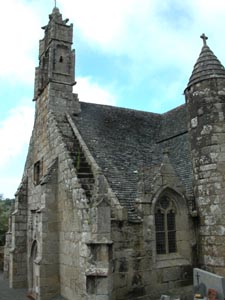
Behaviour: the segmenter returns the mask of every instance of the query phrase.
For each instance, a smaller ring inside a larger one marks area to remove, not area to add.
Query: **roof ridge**
[[[170,110],[163,113],[162,116],[166,116],[164,115],[169,114],[179,110],[179,109],[183,109],[181,108],[186,107],[186,104],[184,103],[182,104],[181,104],[178,106],[174,108],[170,109]]]
[[[135,112],[149,114],[161,116],[164,114],[152,112],[148,111],[140,110],[132,108],[129,108],[117,106],[105,104],[96,103],[80,101],[81,104],[83,105],[88,104],[97,106],[101,107],[105,107],[121,110]]]

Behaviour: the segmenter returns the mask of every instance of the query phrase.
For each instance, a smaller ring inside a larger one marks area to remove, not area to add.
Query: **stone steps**
[[[71,127],[66,118],[61,120],[60,121],[60,129],[62,133],[63,139],[66,145],[72,159],[77,172],[77,176],[82,188],[85,192],[86,196],[90,199],[91,198],[95,180],[94,181],[94,176],[92,172],[91,167],[88,163],[82,148]]]
[[[87,178],[85,179],[93,178],[93,174],[91,173],[82,173],[78,171],[78,178]]]

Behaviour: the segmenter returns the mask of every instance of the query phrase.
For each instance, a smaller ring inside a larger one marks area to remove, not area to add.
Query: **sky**
[[[224,35],[225,21],[225,1],[220,0],[85,0],[57,0],[57,5],[64,18],[69,18],[74,25],[74,47],[76,51],[76,78],[77,84],[73,90],[79,94],[79,100],[159,113],[163,113],[184,103],[183,93],[202,47],[202,41],[199,37],[203,32],[209,37],[208,44],[220,61],[225,65],[225,39]],[[1,40],[0,55],[0,193],[6,198],[13,198],[21,180],[33,124],[34,111],[33,92],[35,66],[38,66],[38,50],[39,40],[43,38],[43,30],[40,28],[48,23],[48,16],[52,11],[54,4],[54,0],[7,0],[2,3],[0,13],[0,34]]]

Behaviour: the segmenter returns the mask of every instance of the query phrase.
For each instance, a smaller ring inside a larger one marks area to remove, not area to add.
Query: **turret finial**
[[[207,46],[206,40],[207,42],[208,37],[203,33],[200,37],[203,41],[203,45],[206,46]]]
[[[55,5],[52,11],[52,14],[59,14],[59,9],[57,7],[57,0],[54,0]]]

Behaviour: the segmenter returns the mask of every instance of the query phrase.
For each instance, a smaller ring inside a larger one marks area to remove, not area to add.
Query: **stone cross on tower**
[[[202,38],[203,41],[203,45],[205,46],[208,44],[206,42],[208,38],[204,33],[199,37]]]

